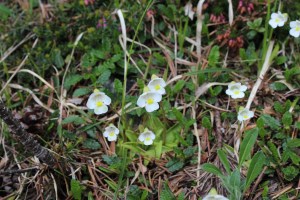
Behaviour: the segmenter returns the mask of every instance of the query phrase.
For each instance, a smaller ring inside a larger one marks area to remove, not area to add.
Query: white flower
[[[193,6],[191,2],[190,1],[185,5],[184,9],[186,17],[187,15],[192,21],[195,13],[193,10]]]
[[[221,195],[217,194],[217,192],[215,188],[212,188],[207,196],[204,197],[203,200],[227,200],[229,199]]]
[[[119,129],[112,124],[110,124],[107,128],[106,126],[104,133],[103,132],[104,137],[107,137],[108,141],[115,141],[117,140],[117,136],[119,133]]]
[[[157,77],[156,75],[152,75],[151,80],[148,85],[148,87],[152,92],[156,92],[162,95],[166,93],[165,89],[163,88],[166,86],[166,82],[161,78]]]
[[[241,85],[241,83],[232,82],[228,85],[228,89],[226,90],[226,94],[230,96],[234,99],[238,98],[242,98],[246,95],[245,94],[244,92],[247,90],[247,86],[243,85]]]
[[[204,200],[227,200],[229,199],[221,195],[216,194],[216,195],[209,194],[202,199]]]
[[[89,96],[89,98],[87,102],[87,107],[90,109],[94,109],[95,114],[99,115],[107,112],[108,110],[107,104],[108,105],[110,105],[111,101],[110,96],[109,98],[105,93],[101,92],[97,89],[95,89],[93,93]]]
[[[290,24],[290,28],[291,28],[289,32],[290,34],[291,35],[295,37],[299,37],[300,35],[300,21],[298,20],[294,21],[291,21]]]
[[[153,140],[155,139],[155,134],[151,131],[146,128],[145,128],[144,132],[139,135],[138,139],[146,145],[150,145],[153,144]]]
[[[287,20],[288,19],[288,15],[285,13],[281,13],[279,10],[278,13],[272,13],[271,15],[271,19],[269,20],[269,24],[270,24],[272,28],[281,27],[282,27]]]
[[[254,117],[254,112],[249,110],[249,109],[241,107],[239,110],[238,115],[238,120],[241,122],[249,119],[253,117]]]
[[[138,98],[137,103],[138,106],[143,108],[144,107],[145,107],[147,112],[152,112],[160,108],[159,107],[158,101],[159,103],[162,99],[162,95],[156,92],[151,92],[151,91],[149,92],[145,92]]]

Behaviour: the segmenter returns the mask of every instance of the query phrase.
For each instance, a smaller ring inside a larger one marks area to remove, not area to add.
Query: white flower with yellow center
[[[107,128],[106,126],[104,133],[103,132],[104,138],[105,136],[108,140],[109,141],[116,141],[117,139],[117,137],[119,133],[119,129],[112,124],[110,124]]]
[[[166,86],[166,82],[161,78],[157,77],[156,75],[152,75],[151,80],[148,85],[148,87],[152,92],[156,92],[162,95],[166,93],[165,89],[163,88]]]
[[[238,114],[238,120],[241,122],[252,118],[253,116],[254,118],[254,112],[249,110],[249,109],[242,107],[240,107]]]
[[[95,114],[99,115],[107,112],[108,110],[107,104],[108,105],[110,105],[111,101],[110,97],[104,94],[106,93],[101,92],[97,89],[96,88],[90,96],[87,102],[87,107],[90,109],[94,109]]]
[[[269,24],[272,28],[281,27],[282,27],[287,20],[288,19],[288,15],[285,13],[281,13],[279,10],[278,13],[272,13],[271,15],[271,19],[269,20]]]
[[[229,199],[223,196],[218,194],[215,188],[212,188],[207,196],[204,197],[203,200],[227,200]]]
[[[137,105],[143,108],[144,106],[147,112],[152,112],[160,108],[159,107],[158,101],[159,103],[162,99],[162,95],[156,92],[152,92],[146,87],[145,86],[144,93],[138,98],[137,103]]]
[[[151,131],[146,128],[145,128],[144,132],[139,135],[138,139],[146,145],[150,145],[153,144],[153,140],[155,139],[155,134]]]
[[[294,37],[299,37],[300,35],[300,21],[298,20],[294,21],[291,21],[290,24],[290,28],[291,28],[289,32],[291,36],[292,35]]]
[[[228,89],[226,90],[226,94],[232,97],[233,99],[242,98],[246,95],[245,94],[244,92],[247,90],[247,86],[243,85],[241,85],[241,83],[232,82],[228,85]]]

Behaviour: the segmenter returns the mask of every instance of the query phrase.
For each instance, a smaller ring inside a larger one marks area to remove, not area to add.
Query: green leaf
[[[97,81],[97,83],[102,84],[106,83],[109,79],[111,75],[111,71],[109,70],[104,70],[106,71],[102,72]]]
[[[209,54],[208,59],[209,66],[213,67],[217,67],[217,63],[218,63],[220,57],[219,46],[215,45],[216,46],[213,46]]]
[[[73,92],[72,98],[73,97],[77,97],[85,95],[91,93],[91,92],[90,88],[79,88],[77,89]]]
[[[100,143],[93,139],[92,139],[89,138],[85,140],[83,144],[84,147],[90,149],[95,150],[100,149],[101,146]]]
[[[181,91],[185,84],[185,81],[184,80],[181,80],[177,81],[177,82],[174,87],[173,90],[173,94],[175,94]]]
[[[83,119],[77,115],[71,115],[69,116],[62,121],[62,124],[74,123],[76,125],[80,125],[85,123],[84,119]]]
[[[274,82],[270,84],[270,88],[275,91],[282,91],[287,89],[287,86],[284,84],[280,82]]]
[[[251,151],[254,145],[257,138],[259,129],[257,128],[255,128],[245,132],[245,137],[241,144],[240,149],[239,162],[239,166],[241,166],[246,159],[249,158]]]
[[[240,171],[238,170],[241,170],[237,168],[237,170],[236,168],[230,176],[229,182],[231,187],[236,191],[239,191],[241,186],[241,180]]]
[[[293,121],[292,114],[288,111],[286,112],[285,112],[282,118],[282,122],[284,126],[288,127],[292,125]]]
[[[160,194],[160,198],[158,199],[163,200],[176,200],[176,199],[173,193],[168,186],[167,182],[166,184],[165,182],[163,189]]]
[[[210,130],[212,127],[210,119],[208,117],[204,116],[202,119],[201,125],[205,128]]]
[[[247,174],[246,179],[246,184],[244,190],[244,192],[249,188],[252,183],[257,177],[261,172],[266,159],[265,155],[261,152],[257,152],[253,157],[250,164]]]
[[[219,177],[223,177],[223,175],[220,169],[218,168],[214,165],[209,163],[206,163],[202,165],[202,169],[205,171],[209,172]]]
[[[281,125],[279,121],[271,116],[267,114],[264,114],[259,117],[262,118],[264,121],[266,125],[268,125],[271,129],[275,130],[279,130]]]
[[[81,200],[82,190],[80,183],[78,180],[72,179],[71,182],[71,191],[73,196],[75,200]]]
[[[73,86],[78,83],[78,82],[82,80],[83,77],[82,76],[77,74],[72,74],[74,75],[70,75],[66,77],[64,84],[64,88],[68,90],[69,90],[71,86]]]
[[[225,153],[222,149],[219,149],[217,152],[218,156],[224,167],[227,173],[230,174],[231,172],[231,170],[229,162]]]
[[[284,178],[289,181],[291,181],[296,177],[298,176],[299,172],[299,168],[295,168],[294,166],[289,166],[287,167],[282,169],[283,175],[284,173]]]
[[[60,68],[65,64],[64,61],[63,57],[62,57],[60,49],[54,49],[51,53],[51,59],[54,65],[58,68]]]
[[[287,142],[287,147],[292,148],[300,147],[300,139],[299,138],[295,138],[290,140]]]
[[[180,160],[178,158],[174,158],[172,159],[164,166],[167,167],[170,172],[174,172],[179,170],[184,166],[184,162]]]
[[[275,61],[277,65],[279,65],[283,64],[287,61],[287,57],[285,56],[279,56],[275,58]]]
[[[0,4],[0,19],[6,20],[12,13],[12,10],[5,6],[6,5]]]

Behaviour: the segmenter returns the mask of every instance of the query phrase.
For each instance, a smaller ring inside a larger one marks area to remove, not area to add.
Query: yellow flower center
[[[150,141],[152,139],[150,137],[146,137],[145,140],[146,141]]]
[[[241,92],[239,90],[235,90],[233,93],[236,95],[237,95]]]
[[[295,29],[297,32],[300,31],[300,26],[297,26]]]
[[[246,119],[250,117],[248,115],[244,115],[243,118]]]
[[[96,101],[96,106],[99,107],[103,106],[103,102],[99,101],[97,103]]]
[[[159,90],[161,88],[159,84],[155,85],[155,90]]]
[[[277,22],[280,22],[280,20],[281,19],[277,18],[276,17],[275,22],[279,23]]]
[[[155,103],[154,102],[153,98],[149,98],[148,100],[147,98],[147,104],[151,105],[151,104]]]
[[[109,135],[110,137],[111,135],[111,137],[115,135],[115,133],[114,132],[110,132]]]

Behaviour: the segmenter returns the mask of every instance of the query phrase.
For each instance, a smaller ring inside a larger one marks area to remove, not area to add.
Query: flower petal
[[[102,114],[106,113],[108,111],[108,107],[105,105],[99,107],[96,107],[94,110],[95,114],[99,115]]]
[[[139,141],[143,142],[145,139],[145,134],[143,133],[141,133],[138,138],[139,140]]]
[[[152,105],[147,104],[145,107],[147,112],[152,112],[159,109],[159,104],[155,102],[156,103],[150,104]]]
[[[104,104],[109,105],[111,104],[111,98],[104,94],[103,98],[103,102]]]
[[[162,99],[162,95],[158,93],[154,92],[151,92],[151,95],[155,102],[160,102]]]
[[[290,29],[289,34],[293,36],[293,37],[297,37],[296,38],[300,36],[300,31],[296,31],[296,28],[292,28],[294,29]]]
[[[108,137],[108,141],[116,141],[117,139],[117,135],[115,134],[111,135],[108,135],[107,139]]]
[[[103,134],[104,137],[108,137],[109,133],[109,131],[104,131]]]
[[[149,145],[153,144],[153,140],[149,139],[151,140],[147,139],[149,140],[145,139],[144,142],[145,145]]]
[[[95,95],[93,92],[89,97],[87,103],[87,107],[90,109],[94,109],[96,106],[96,101],[94,99]]]
[[[140,96],[139,97],[137,101],[137,104],[138,106],[143,108],[143,106],[144,108],[146,104],[145,93]]]
[[[240,89],[243,93],[244,92],[247,90],[247,86],[245,85],[241,85]]]
[[[240,92],[236,94],[237,93],[233,93],[231,96],[233,99],[242,98],[245,96],[245,93],[240,91]]]

